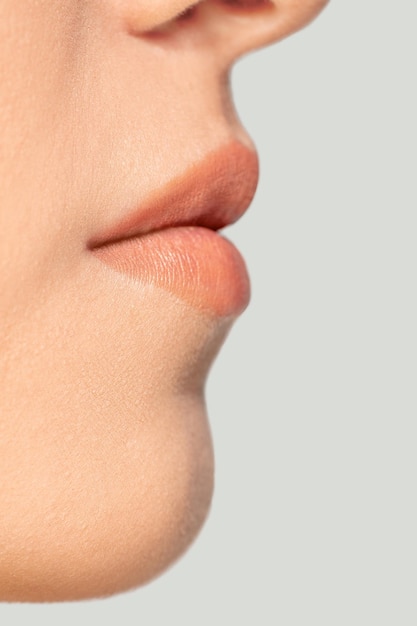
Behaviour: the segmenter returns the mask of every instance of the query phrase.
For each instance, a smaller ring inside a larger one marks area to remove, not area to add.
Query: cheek
[[[76,47],[80,34],[76,29],[81,6],[87,3],[68,0],[51,0],[47,3],[41,2],[4,0],[0,4],[0,187],[2,191],[0,202],[0,307],[0,347],[3,341],[2,331],[29,308],[51,281],[52,274],[59,276],[60,249],[65,233],[71,227],[70,201],[64,178],[72,179],[72,168],[65,151],[65,135],[71,136],[71,120],[64,116],[69,95],[73,91],[76,62],[80,54]]]

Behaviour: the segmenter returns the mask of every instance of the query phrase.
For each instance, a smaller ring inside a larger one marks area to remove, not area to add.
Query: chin
[[[0,562],[0,600],[10,602],[59,602],[104,597],[130,590],[147,583],[167,569],[190,545],[200,529],[208,513],[213,491],[213,455],[210,435],[201,398],[179,399],[170,409],[158,407],[154,414],[139,422],[141,427],[127,439],[117,432],[112,442],[106,437],[86,454],[87,448],[81,445],[69,455],[65,447],[42,450],[43,459],[33,470],[31,479],[26,475],[24,484],[15,483],[15,489],[9,489],[9,506],[10,516],[2,520],[3,536],[8,538]]]
[[[22,340],[27,343],[35,336],[44,349],[31,351],[38,359],[22,360],[21,380],[26,380],[27,393],[18,395],[9,384],[10,397],[4,398],[5,410],[20,418],[6,423],[0,443],[1,508],[0,531],[0,600],[8,602],[58,602],[103,597],[131,590],[154,579],[181,556],[197,535],[208,513],[213,492],[213,451],[204,398],[204,385],[210,367],[230,327],[230,320],[221,322],[173,299],[169,294],[148,288],[143,292],[134,285],[121,284],[115,289],[111,272],[106,281],[94,275],[85,293],[95,293],[94,304],[89,303],[90,316],[87,320],[82,298],[63,294],[29,325],[31,334]],[[60,343],[51,328],[59,323]],[[72,305],[71,316],[64,315]]]

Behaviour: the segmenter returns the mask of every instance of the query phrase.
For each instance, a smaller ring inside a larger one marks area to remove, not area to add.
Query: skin
[[[234,139],[251,144],[233,112],[226,77],[231,65],[243,54],[284,37],[309,23],[324,6],[325,0],[236,1],[202,0],[189,12],[196,3],[181,0],[2,0],[0,7],[0,189],[0,555],[0,599],[4,601],[62,601],[109,595],[141,585],[159,574],[185,550],[200,528],[209,508],[213,484],[213,457],[203,398],[204,378],[232,322],[198,309],[161,288],[132,281],[105,268],[87,249],[88,240],[183,172],[202,157]]]

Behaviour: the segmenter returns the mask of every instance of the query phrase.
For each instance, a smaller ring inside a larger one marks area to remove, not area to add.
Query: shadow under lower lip
[[[92,250],[93,254],[110,267],[144,284],[152,284],[168,291],[192,306],[220,317],[236,316],[245,309],[249,301],[250,291],[249,278],[243,258],[233,244],[216,232],[203,227],[175,227],[108,244]]]

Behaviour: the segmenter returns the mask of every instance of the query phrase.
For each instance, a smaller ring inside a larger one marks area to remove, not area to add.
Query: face
[[[68,600],[107,595],[137,586],[157,575],[183,552],[198,531],[206,515],[212,494],[213,458],[202,393],[207,372],[234,319],[248,303],[248,278],[240,254],[215,231],[238,218],[250,204],[257,182],[257,158],[250,141],[235,116],[228,89],[228,70],[240,55],[284,37],[308,23],[325,4],[324,0],[201,0],[2,0],[0,7],[0,184],[2,191],[0,202],[0,600]]]

